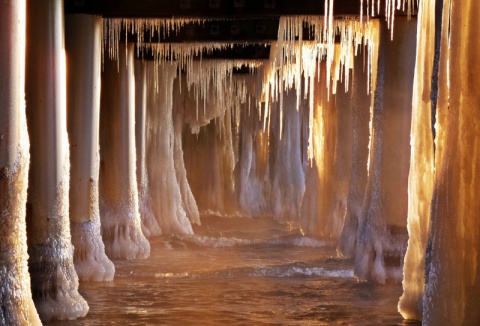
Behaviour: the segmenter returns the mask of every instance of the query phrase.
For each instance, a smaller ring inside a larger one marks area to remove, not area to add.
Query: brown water
[[[268,219],[226,218],[210,216],[202,218],[203,226],[196,228],[196,235],[152,239],[151,257],[144,261],[116,261],[116,276],[113,282],[80,284],[80,292],[91,306],[87,317],[76,321],[53,322],[46,325],[288,325],[402,325],[402,319],[396,307],[401,291],[401,285],[378,286],[358,283],[353,276],[352,261],[336,258],[334,244],[304,237],[298,231],[285,229]]]

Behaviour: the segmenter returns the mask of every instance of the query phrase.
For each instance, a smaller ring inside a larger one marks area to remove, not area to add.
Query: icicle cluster
[[[349,79],[349,72],[353,67],[353,59],[362,45],[368,47],[368,71],[371,76],[373,58],[378,41],[375,36],[375,24],[370,21],[362,21],[352,18],[333,19],[329,8],[330,16],[288,16],[280,18],[278,37],[278,43],[272,43],[269,68],[265,69],[263,94],[266,104],[266,112],[264,123],[266,129],[269,118],[270,100],[280,102],[280,131],[283,124],[283,95],[286,90],[295,88],[297,93],[297,110],[300,104],[303,88],[303,98],[307,98],[309,94],[314,94],[314,78],[318,78],[320,70],[320,62],[326,60],[326,86],[329,92],[332,86],[332,93],[335,94],[337,81],[344,81],[345,91],[348,91]],[[313,97],[310,97],[309,106],[310,123],[313,121],[314,108]],[[313,37],[311,41],[304,40],[304,26],[308,27]],[[311,145],[313,124],[310,125],[309,142]],[[309,160],[313,158],[312,150],[309,146],[308,154]]]
[[[204,22],[204,19],[186,18],[130,18],[104,18],[103,39],[103,51],[107,51],[109,58],[118,61],[119,55],[119,43],[122,32],[125,32],[125,40],[127,40],[129,34],[137,34],[137,56],[140,50],[144,47],[146,38],[145,35],[149,36],[149,41],[156,35],[168,36],[173,32],[177,32],[182,27],[188,24],[200,24]]]
[[[262,66],[263,62],[254,60],[250,61],[234,60],[204,60],[200,61],[190,62],[186,71],[187,91],[193,91],[196,104],[195,121],[201,126],[203,121],[207,123],[214,117],[222,115],[226,108],[238,108],[240,104],[246,103],[248,99],[248,93],[247,86],[244,79],[233,78],[234,69],[240,69],[246,66],[252,74],[256,68]],[[200,120],[199,105],[203,101],[203,114]],[[207,102],[209,111],[216,108],[222,112],[207,112]],[[240,116],[236,114],[233,116]]]
[[[385,19],[391,32],[391,37],[393,40],[393,31],[394,27],[395,11],[398,10],[404,11],[407,10],[407,14],[409,19],[417,6],[418,8],[418,1],[410,0],[384,0],[385,15]],[[381,14],[381,4],[382,0],[366,0],[366,13],[367,21],[372,17]],[[364,0],[360,0],[360,18],[362,22],[364,15],[363,8],[364,10]],[[325,0],[326,6],[328,1],[333,2],[333,0]]]

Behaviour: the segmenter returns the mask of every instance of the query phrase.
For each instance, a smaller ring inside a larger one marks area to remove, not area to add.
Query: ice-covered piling
[[[187,173],[185,165],[183,147],[182,134],[185,127],[184,96],[182,95],[179,78],[177,78],[174,83],[173,90],[173,111],[174,134],[174,151],[173,155],[174,159],[176,179],[179,185],[182,199],[183,207],[191,223],[201,225],[199,210],[196,201],[194,197],[187,177]]]
[[[441,25],[440,55],[438,81],[438,96],[435,132],[435,174],[431,212],[431,224],[426,257],[426,284],[423,302],[423,325],[477,325],[480,319],[480,227],[478,191],[480,187],[480,101],[478,79],[480,72],[480,40],[478,36],[478,23],[480,16],[480,2],[473,0],[464,1],[452,0],[444,0],[443,5],[443,15]]]
[[[250,92],[248,101],[242,105],[240,111],[241,117],[238,135],[238,161],[235,170],[236,171],[237,185],[236,190],[238,194],[239,206],[240,213],[250,216],[259,216],[270,212],[270,189],[269,152],[268,131],[264,130],[262,115],[266,113],[259,104],[260,97],[256,92],[256,86],[260,84],[257,76],[252,75],[244,77]]]
[[[25,42],[26,20],[26,0],[1,0],[0,5],[0,45],[0,55],[2,59],[0,63],[0,213],[0,313],[0,325],[42,325],[32,299],[30,276],[27,264],[28,259],[25,212],[28,182],[29,155],[29,141],[26,123],[24,94],[25,84]]]
[[[135,60],[135,128],[136,140],[137,162],[137,177],[139,201],[139,210],[142,223],[142,231],[147,238],[161,234],[161,230],[154,215],[152,207],[152,201],[150,191],[146,159],[147,157],[146,150],[147,146],[146,142],[147,132],[146,126],[147,112],[147,69],[155,69],[154,63],[141,60]]]
[[[414,69],[416,24],[409,22],[405,19],[397,19],[394,41],[390,41],[386,36],[387,29],[385,24],[381,24],[380,32],[376,87],[371,90],[375,92],[371,125],[369,168],[369,174],[364,201],[363,212],[359,221],[357,232],[357,243],[355,261],[355,274],[361,280],[373,280],[384,284],[388,279],[399,283],[402,279],[403,258],[406,248],[407,192],[409,163],[410,157],[409,138],[411,114],[412,84]]]
[[[297,94],[292,89],[283,94],[283,116],[280,107],[282,103],[278,102],[272,103],[273,107],[272,113],[272,126],[270,132],[271,178],[271,202],[272,211],[276,219],[282,223],[291,223],[298,226],[298,219],[300,212],[302,196],[305,190],[305,176],[304,161],[302,160],[301,122],[301,112],[297,110]],[[306,106],[306,101],[302,100],[304,106]],[[283,126],[279,127],[283,118]]]
[[[27,119],[31,143],[31,160],[27,204],[27,219],[29,266],[32,284],[32,295],[41,319],[47,321],[51,319],[73,319],[85,316],[89,308],[86,302],[78,293],[78,279],[73,262],[73,247],[71,242],[69,212],[69,147],[66,123],[66,68],[64,42],[64,17],[62,0],[36,0],[27,2],[27,23],[26,87]]]
[[[302,199],[302,210],[299,217],[302,228],[306,234],[328,238],[336,238],[340,232],[342,223],[342,219],[336,219],[333,213],[334,193],[334,180],[335,156],[337,141],[337,108],[334,94],[330,94],[326,78],[326,66],[323,62],[319,69],[320,77],[315,82],[314,93],[308,95],[314,97],[313,117],[308,117],[313,119],[313,123],[309,123],[310,127],[314,129],[308,133],[312,135],[309,145],[313,156],[306,169],[305,182],[305,192]],[[300,129],[296,132],[300,133]]]
[[[68,80],[67,101],[68,112],[67,116],[70,145],[70,221],[72,240],[74,247],[74,262],[76,271],[81,281],[112,281],[115,269],[113,264],[106,255],[100,229],[99,194],[98,184],[99,180],[99,165],[100,161],[99,144],[100,92],[102,19],[94,15],[66,15],[66,40]]]
[[[373,95],[367,91],[370,81],[368,77],[368,72],[361,68],[363,63],[362,52],[355,58],[355,68],[352,74],[352,84],[349,90],[350,99],[348,109],[352,123],[352,136],[351,140],[352,144],[351,152],[350,156],[352,161],[346,211],[343,220],[343,225],[339,240],[337,251],[340,256],[352,258],[355,254],[357,230],[359,220],[363,210],[363,204],[368,176],[368,156],[370,107]],[[362,51],[367,51],[367,47],[362,47]]]
[[[158,76],[153,70],[148,70],[147,76],[147,94],[148,98],[147,111],[147,128],[148,132],[147,145],[147,167],[153,211],[163,234],[193,234],[193,229],[183,206],[181,191],[176,175],[174,158],[175,136],[173,114],[173,88],[178,66],[174,63],[162,63],[158,67]]]
[[[411,146],[411,156],[408,189],[408,226],[409,240],[404,262],[403,294],[398,305],[399,311],[405,319],[422,320],[422,301],[425,284],[425,256],[429,231],[431,202],[433,190],[434,172],[434,143],[432,129],[432,106],[431,95],[432,75],[434,63],[435,45],[435,0],[425,0],[420,3],[418,18],[415,74],[413,84],[412,116],[410,140]]]
[[[150,253],[150,245],[142,231],[138,202],[138,194],[136,172],[135,125],[135,95],[134,72],[134,45],[129,43],[125,51],[120,51],[119,65],[114,61],[105,58],[104,69],[102,80],[100,126],[101,161],[100,166],[100,206],[102,234],[107,255],[112,259],[146,259]]]

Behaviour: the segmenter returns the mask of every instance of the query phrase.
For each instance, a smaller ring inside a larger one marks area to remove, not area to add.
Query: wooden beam
[[[319,0],[206,0],[86,0],[65,0],[66,13],[86,13],[102,15],[104,17],[152,17],[205,18],[242,19],[256,17],[277,17],[283,15],[324,15],[324,2]],[[334,15],[351,15],[358,16],[360,12],[360,0],[336,0],[334,6]]]
[[[256,43],[267,43],[270,41],[277,40],[279,23],[279,19],[253,19],[251,20],[218,20],[210,21],[200,24],[188,24],[178,30],[170,32],[169,35],[156,32],[151,36],[149,31],[145,33],[144,40],[146,42],[159,43],[157,42],[167,43],[190,42],[213,42]],[[122,31],[120,40],[125,42],[125,34],[129,42],[137,42],[137,35],[129,32]]]

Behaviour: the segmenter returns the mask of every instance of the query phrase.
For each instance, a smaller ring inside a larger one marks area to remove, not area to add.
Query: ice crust
[[[173,87],[178,67],[174,64],[163,64],[158,67],[158,81],[154,71],[148,70],[148,116],[147,129],[149,135],[147,139],[147,168],[149,176],[153,211],[158,223],[164,234],[193,234],[193,230],[183,205],[181,190],[176,174],[174,153],[175,149],[175,135],[173,112]],[[160,85],[157,90],[155,85]]]
[[[7,50],[2,50],[2,61],[0,65],[0,176],[0,281],[0,325],[41,325],[40,319],[33,302],[32,298],[30,277],[28,271],[28,262],[25,207],[27,198],[28,172],[30,160],[29,147],[25,110],[24,88],[25,82],[25,53],[26,1],[5,1],[0,14],[0,41]]]
[[[409,237],[404,266],[403,276],[403,287],[404,291],[398,305],[399,311],[405,319],[422,320],[422,301],[425,284],[425,257],[429,231],[431,204],[434,182],[434,142],[432,130],[432,118],[431,81],[433,69],[435,36],[432,32],[435,28],[435,15],[429,14],[435,12],[435,1],[421,1],[418,15],[417,42],[415,74],[413,85],[411,141],[411,156],[409,178],[408,231]]]
[[[479,112],[480,100],[477,79],[480,68],[478,58],[480,54],[480,43],[478,37],[478,21],[480,10],[480,3],[476,1],[462,1],[451,0],[443,2],[443,7],[439,8],[442,14],[441,24],[437,20],[435,31],[440,32],[439,47],[434,50],[439,51],[438,72],[438,85],[435,132],[435,174],[431,212],[431,225],[426,254],[425,292],[423,299],[423,325],[475,325],[480,319],[480,309],[478,304],[480,296],[480,228],[478,192],[480,183],[480,175],[478,169],[480,165],[480,116]],[[435,35],[434,30],[430,30],[429,35]]]
[[[100,141],[101,145],[100,184],[100,206],[102,235],[107,255],[112,259],[146,259],[150,253],[150,244],[143,234],[139,210],[139,202],[136,173],[135,125],[134,70],[134,51],[133,44],[129,44],[127,53],[121,51],[120,56],[120,69],[118,73],[115,61],[107,60],[104,64],[103,83],[101,99]]]
[[[153,63],[136,60],[135,63],[135,123],[136,139],[137,161],[137,176],[139,200],[139,209],[142,222],[142,231],[147,238],[161,234],[161,230],[153,212],[151,195],[150,194],[149,180],[146,161],[147,155],[146,151],[147,149],[147,90],[147,69],[154,69]]]
[[[104,246],[100,231],[99,195],[99,166],[100,162],[99,149],[100,82],[101,69],[100,54],[101,49],[102,21],[100,17],[85,15],[68,15],[66,23],[66,49],[69,57],[68,64],[68,95],[67,104],[69,109],[68,120],[68,130],[69,134],[71,159],[70,177],[70,203],[69,212],[72,241],[74,248],[74,262],[76,271],[81,281],[112,281],[115,270],[113,263],[106,256]]]

